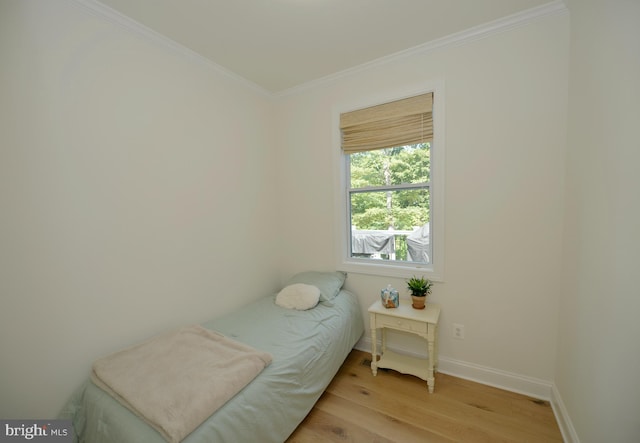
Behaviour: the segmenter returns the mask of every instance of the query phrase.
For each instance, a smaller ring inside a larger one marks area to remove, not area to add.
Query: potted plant
[[[408,288],[411,293],[412,301],[413,301],[412,306],[415,309],[425,309],[425,300],[427,295],[431,294],[433,282],[423,277],[418,278],[414,276],[407,281]]]

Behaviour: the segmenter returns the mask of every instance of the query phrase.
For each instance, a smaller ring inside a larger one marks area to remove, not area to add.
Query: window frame
[[[414,275],[422,275],[434,281],[444,281],[444,161],[445,133],[444,118],[444,82],[440,80],[402,91],[398,91],[375,97],[371,96],[358,101],[344,103],[334,107],[333,118],[335,180],[336,222],[336,253],[337,269],[348,272],[373,275],[408,278]],[[430,265],[413,262],[378,260],[366,258],[351,257],[350,250],[351,245],[350,206],[350,175],[349,155],[344,153],[341,148],[340,114],[430,92],[434,94],[433,111],[433,138],[430,148],[431,175],[429,183],[430,200],[430,234],[432,246],[432,257]]]

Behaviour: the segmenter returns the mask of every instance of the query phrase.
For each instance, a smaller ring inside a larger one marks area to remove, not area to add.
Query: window
[[[435,135],[443,126],[434,116],[440,91],[434,88],[431,92],[339,113],[340,156],[343,161],[340,193],[342,234],[340,245],[340,266],[343,270],[381,275],[408,276],[418,273],[437,279],[442,279],[443,252],[442,175],[444,168],[441,152],[437,151],[441,138]]]

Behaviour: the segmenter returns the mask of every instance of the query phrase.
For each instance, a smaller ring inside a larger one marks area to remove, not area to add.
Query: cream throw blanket
[[[172,443],[181,441],[214,412],[256,377],[272,360],[270,355],[229,339],[218,333],[199,326],[191,326],[155,338],[98,360],[94,363],[91,378],[99,386],[161,433],[166,440]]]

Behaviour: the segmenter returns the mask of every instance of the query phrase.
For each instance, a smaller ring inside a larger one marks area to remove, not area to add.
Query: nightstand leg
[[[434,362],[433,367],[434,365],[434,373],[437,372],[438,367],[439,363],[439,347],[438,332],[438,328],[437,326],[433,329],[435,330],[434,337]]]
[[[374,376],[378,375],[377,374],[377,345],[376,328],[372,328],[371,330],[372,344],[371,365],[371,369]]]
[[[435,354],[435,339],[428,339],[428,374],[427,381],[429,393],[433,393],[435,385],[434,370],[434,361],[438,358]]]
[[[385,351],[386,353],[387,343],[387,339],[386,328],[382,328],[382,332],[381,330],[382,336],[382,351],[381,355],[384,355]]]

